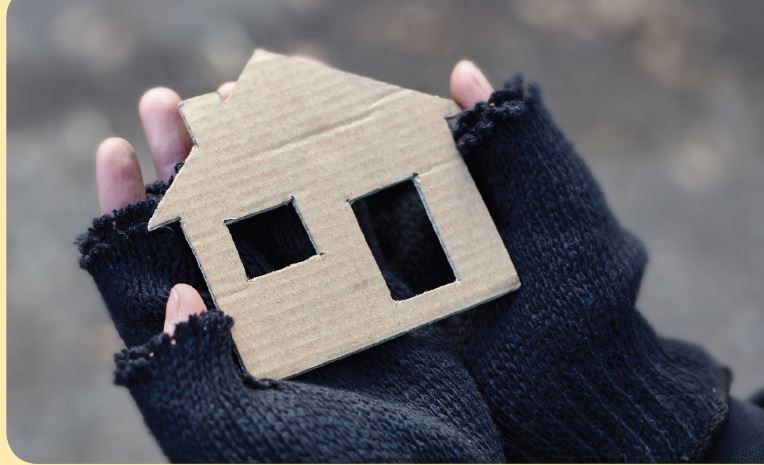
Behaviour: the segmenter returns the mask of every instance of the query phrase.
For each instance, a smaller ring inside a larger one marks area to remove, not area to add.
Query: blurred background
[[[100,140],[113,134],[125,137],[138,148],[148,182],[154,174],[135,109],[141,93],[153,85],[167,85],[188,97],[214,90],[222,81],[234,80],[255,47],[314,56],[337,67],[422,91],[447,95],[450,69],[459,58],[470,57],[483,67],[496,86],[517,71],[542,85],[546,103],[599,178],[618,217],[648,245],[651,256],[638,307],[662,334],[700,343],[734,370],[733,394],[745,397],[764,384],[764,151],[764,61],[762,57],[764,2],[550,1],[412,1],[408,2],[296,1],[63,1],[13,0],[8,15],[8,425],[10,444],[19,456],[30,461],[79,462],[164,461],[125,389],[112,386],[112,354],[122,347],[91,279],[77,267],[78,256],[72,242],[98,212],[94,184],[94,150]]]

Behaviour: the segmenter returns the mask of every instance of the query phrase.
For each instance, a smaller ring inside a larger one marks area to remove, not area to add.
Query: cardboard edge
[[[156,214],[156,210],[155,213],[149,220],[147,226],[148,231],[152,231],[180,220],[180,216],[171,216],[166,218]],[[157,211],[159,207],[158,205]]]
[[[315,370],[353,355],[367,350],[407,334],[415,330],[441,321],[458,315],[494,301],[517,290],[521,287],[519,276],[513,266],[513,273],[509,276],[507,289],[489,298],[462,309],[453,312],[435,319],[423,324],[413,326],[388,337],[375,342],[322,363],[290,375],[282,376],[277,375],[269,376],[263,379],[287,380],[292,379],[305,373]]]
[[[228,100],[223,100],[217,92],[211,92],[183,100],[178,105],[178,110],[181,118],[192,141],[193,147],[186,161],[187,163],[200,147],[192,130],[193,114],[196,109],[216,104],[221,105],[235,97],[235,87]],[[180,208],[176,213],[171,201],[173,186],[170,186],[158,205],[148,222],[148,230],[150,231],[180,220],[182,214]],[[252,64],[257,62],[288,57],[267,51],[257,47],[237,78],[237,83]],[[175,182],[182,176],[182,168],[175,176]]]
[[[460,282],[461,278],[448,247],[448,246],[443,239],[442,234],[432,214],[430,206],[422,190],[420,177],[418,173],[414,173],[411,179],[415,187],[418,196],[423,206],[430,225],[433,229],[441,249],[444,253],[454,278],[455,282]]]
[[[182,120],[192,140],[193,145],[198,147],[199,145],[191,128],[194,124],[195,112],[201,110],[200,113],[203,114],[203,110],[208,107],[219,105],[221,106],[225,102],[217,92],[211,92],[181,101],[178,105],[178,109]]]

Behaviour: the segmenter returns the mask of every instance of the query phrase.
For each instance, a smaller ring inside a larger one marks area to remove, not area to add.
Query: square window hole
[[[407,180],[351,201],[351,205],[369,247],[394,299],[404,300],[452,282],[456,281],[456,277],[429,216],[425,204],[413,179]]]
[[[292,199],[291,201],[274,208],[236,220],[225,221],[245,269],[247,277],[251,279],[305,260],[317,254],[315,247]]]

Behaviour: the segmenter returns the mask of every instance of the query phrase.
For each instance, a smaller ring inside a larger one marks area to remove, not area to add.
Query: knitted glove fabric
[[[146,187],[147,200],[125,207],[111,215],[105,215],[94,220],[91,228],[76,240],[81,255],[80,266],[92,275],[103,298],[120,336],[129,347],[144,343],[153,336],[162,332],[164,317],[164,307],[172,287],[179,282],[190,284],[199,291],[207,304],[211,303],[210,296],[198,265],[178,225],[162,228],[149,234],[146,225],[167,187],[166,183],[156,182]]]
[[[634,308],[646,258],[642,245],[617,224],[589,170],[557,128],[542,105],[538,88],[531,86],[526,94],[519,76],[491,96],[490,100],[461,115],[455,125],[454,136],[520,275],[522,289],[446,322],[465,362],[484,395],[501,434],[507,460],[536,461],[697,461],[727,413],[727,374],[696,347],[658,338]]]
[[[508,461],[699,461],[727,414],[729,375],[696,347],[659,338],[634,308],[646,259],[642,245],[617,223],[588,168],[554,124],[543,106],[538,88],[531,86],[527,94],[518,76],[490,98],[452,121],[455,139],[521,277],[521,290],[443,322],[490,407]],[[396,237],[406,254],[387,253],[383,260],[391,270],[408,270],[415,281],[411,288],[423,288],[430,277],[445,273],[432,250],[415,234]],[[397,214],[413,224],[406,229],[427,229],[426,221],[411,214],[404,201]]]
[[[119,332],[129,348],[116,355],[116,383],[128,386],[150,429],[168,458],[176,462],[499,462],[504,460],[497,432],[478,389],[438,327],[419,330],[288,381],[255,380],[244,372],[230,335],[232,319],[213,309],[177,327],[173,338],[161,334],[166,299],[173,284],[184,281],[193,285],[209,300],[201,275],[181,232],[173,226],[148,233],[146,225],[166,187],[162,182],[147,188],[148,199],[96,220],[92,228],[79,239],[82,266],[93,275]],[[244,261],[264,273],[271,269],[265,255],[243,244]],[[299,242],[281,237],[284,253],[292,253]],[[412,293],[399,281],[392,288],[399,296]],[[269,255],[280,254],[276,247]]]
[[[162,448],[172,460],[351,461],[561,461],[686,461],[699,459],[727,412],[727,374],[697,348],[657,337],[634,307],[646,257],[641,245],[618,225],[586,166],[551,121],[534,86],[526,93],[518,78],[454,121],[454,136],[522,280],[522,289],[453,318],[303,375],[295,380],[274,383],[254,380],[243,373],[228,333],[231,320],[214,310],[177,327],[174,345],[168,336],[152,336],[161,332],[165,301],[172,285],[182,281],[196,286],[210,305],[201,275],[180,231],[171,227],[148,233],[145,225],[164,190],[162,183],[149,188],[149,199],[98,220],[81,240],[82,266],[94,276],[123,340],[132,347],[118,356],[117,381],[129,387]],[[366,237],[395,295],[413,296],[448,273],[421,231],[432,230],[426,218],[411,214],[413,200],[400,197],[392,218],[365,218],[380,237]],[[262,251],[249,250],[244,258],[266,272],[270,266]],[[411,279],[404,284],[396,275],[405,273]],[[406,226],[391,231],[390,223]]]

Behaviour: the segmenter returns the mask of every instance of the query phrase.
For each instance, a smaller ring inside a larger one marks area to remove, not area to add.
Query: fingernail
[[[177,284],[171,290],[166,306],[166,311],[164,328],[164,332],[170,335],[174,334],[176,325],[188,321],[191,315],[196,315],[202,313],[207,309],[202,298],[195,288],[187,284]]]
[[[167,300],[164,328],[164,332],[172,336],[174,334],[175,326],[179,323],[182,316],[182,292],[179,291],[177,287],[173,287]]]
[[[466,64],[468,72],[474,83],[482,92],[490,94],[492,91],[492,86],[482,71],[476,66],[474,62],[467,60],[465,64]]]

